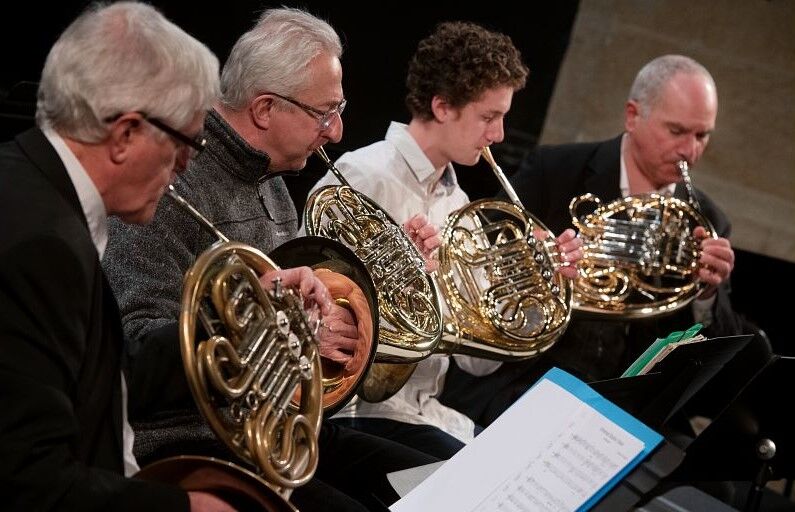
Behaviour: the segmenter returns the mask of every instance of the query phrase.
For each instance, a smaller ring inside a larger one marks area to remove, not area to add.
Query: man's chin
[[[272,169],[272,172],[281,173],[291,173],[293,174],[298,173],[303,170],[306,166],[308,161],[308,156],[300,160],[293,161],[288,163],[279,169]]]
[[[467,160],[465,161],[459,162],[460,164],[468,166],[474,166],[478,164],[479,161],[480,163],[481,158],[481,154],[477,153]]]
[[[118,215],[121,221],[127,224],[132,224],[145,225],[151,223],[155,216],[160,201],[156,201],[155,202],[147,203],[143,208],[123,215]]]

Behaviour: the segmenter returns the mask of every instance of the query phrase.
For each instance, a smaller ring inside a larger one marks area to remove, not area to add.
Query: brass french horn
[[[168,475],[176,482],[194,482],[196,474],[210,473],[245,483],[277,504],[277,509],[295,510],[286,500],[293,489],[307,482],[314,474],[318,461],[318,433],[322,417],[321,368],[319,350],[315,336],[320,320],[315,311],[306,312],[300,295],[275,280],[271,291],[264,291],[258,276],[278,268],[265,254],[250,246],[229,240],[170,187],[167,194],[217,237],[218,241],[200,255],[185,276],[179,323],[181,353],[189,386],[199,409],[218,438],[241,459],[256,468],[257,474],[230,463],[201,457],[179,457],[167,459],[141,471],[140,478]],[[300,389],[300,403],[291,409],[291,400]]]
[[[344,366],[321,357],[322,374],[323,404],[324,416],[330,417],[347,404],[357,393],[363,383],[377,352],[379,318],[377,293],[372,278],[363,263],[356,258],[355,254],[341,243],[331,239],[314,236],[305,236],[290,240],[271,251],[269,255],[277,264],[312,267],[317,277],[324,283],[336,304],[350,311],[357,325],[359,336],[358,344],[350,362]],[[300,392],[294,401],[301,397]]]
[[[494,160],[488,147],[484,147],[482,153],[512,202],[489,199],[477,200],[450,214],[442,231],[439,258],[438,282],[450,314],[443,337],[442,351],[500,360],[516,360],[535,356],[551,347],[567,327],[571,315],[572,286],[570,281],[555,271],[559,265],[554,237],[544,240],[537,239],[535,231],[548,229],[524,207],[501,169]]]
[[[390,397],[402,387],[413,371],[413,365],[404,364],[421,360],[432,353],[440,341],[442,330],[442,319],[440,301],[435,283],[425,271],[424,259],[400,226],[379,206],[366,196],[352,189],[321,147],[315,152],[342,185],[321,187],[308,197],[304,213],[304,225],[307,233],[339,241],[351,249],[364,264],[371,275],[377,289],[380,320],[378,327],[379,342],[377,348],[376,363],[371,366],[358,395],[368,401],[380,401]]]
[[[677,166],[683,177],[688,196],[688,201],[656,194],[629,196],[604,205],[594,194],[585,194],[572,200],[569,207],[573,222],[583,241],[583,256],[578,265],[579,274],[574,283],[575,309],[589,313],[625,319],[644,318],[673,313],[690,303],[705,286],[698,278],[700,241],[693,236],[694,227],[703,226],[711,238],[718,237],[711,223],[701,212],[690,181],[688,162],[680,161]],[[580,214],[590,202],[589,213]]]

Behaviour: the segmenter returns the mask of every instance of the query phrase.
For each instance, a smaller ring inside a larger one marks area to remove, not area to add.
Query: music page
[[[409,512],[447,510],[485,512],[576,511],[592,503],[607,491],[609,482],[613,484],[657,444],[661,437],[603,398],[582,382],[561,370],[553,369],[476,439],[390,508],[394,512]]]

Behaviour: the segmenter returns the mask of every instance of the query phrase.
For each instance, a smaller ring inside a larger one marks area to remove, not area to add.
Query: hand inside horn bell
[[[324,316],[319,334],[319,338],[322,356],[343,366],[347,366],[350,362],[359,342],[359,333],[355,319],[350,310],[332,303],[330,314]]]
[[[366,361],[373,339],[373,325],[367,300],[359,286],[348,277],[325,268],[315,268],[314,273],[327,287],[333,301],[330,313],[324,316],[319,334],[321,356],[343,366],[346,371],[366,367]]]

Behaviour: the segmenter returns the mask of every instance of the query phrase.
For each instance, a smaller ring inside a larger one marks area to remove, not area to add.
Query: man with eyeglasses
[[[248,244],[267,253],[298,234],[298,216],[280,173],[303,169],[313,151],[329,142],[338,142],[343,134],[342,113],[346,104],[342,90],[341,43],[332,26],[299,9],[282,8],[265,11],[253,28],[237,40],[224,67],[221,80],[222,97],[205,119],[205,148],[191,163],[188,172],[176,179],[175,189],[231,240]],[[170,202],[162,202],[151,226],[133,228],[119,223],[111,223],[112,240],[104,261],[112,285],[118,294],[125,332],[133,340],[132,357],[140,345],[152,341],[151,335],[177,322],[183,277],[196,258],[216,240]],[[437,459],[379,438],[325,423],[320,435],[320,464],[315,479],[293,493],[291,500],[303,510],[361,510],[363,505],[378,511],[397,498],[384,477],[387,472],[432,462]],[[132,418],[156,427],[137,431],[142,459],[159,458],[183,448],[210,455],[226,454],[206,424],[200,420],[183,384],[167,389],[149,388],[142,382],[131,408]],[[321,329],[321,356],[343,365],[349,362],[358,342],[356,323],[347,309],[334,305],[323,320],[330,329]],[[163,428],[152,419],[167,417],[172,428]]]
[[[271,92],[272,93],[264,93],[288,102],[298,107],[308,113],[309,115],[318,119],[318,128],[321,132],[329,129],[336,116],[341,116],[347,104],[347,100],[343,98],[337,105],[326,111],[319,110],[313,107],[287,96]]]
[[[108,243],[107,216],[113,216],[126,223],[148,223],[167,185],[186,167],[190,155],[184,148],[195,145],[207,111],[219,95],[218,60],[209,50],[148,5],[123,2],[104,7],[92,7],[76,19],[56,41],[45,62],[39,88],[35,127],[0,146],[0,391],[3,408],[0,418],[0,501],[4,510],[233,510],[225,502],[207,493],[185,492],[176,487],[129,478],[138,468],[132,449],[133,440],[126,409],[127,389],[121,372],[123,340],[118,309],[99,262]]]

